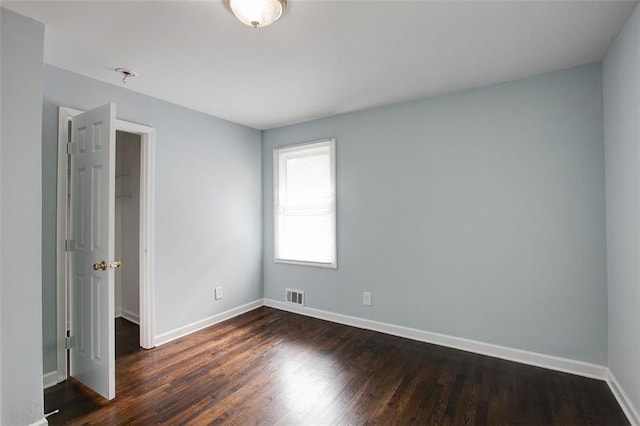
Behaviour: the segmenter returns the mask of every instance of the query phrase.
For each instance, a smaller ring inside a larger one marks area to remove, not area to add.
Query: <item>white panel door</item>
[[[70,321],[71,344],[70,357],[70,375],[107,399],[114,399],[115,392],[114,269],[114,257],[115,163],[115,104],[107,104],[73,118],[71,154],[71,230],[72,248],[71,252]]]

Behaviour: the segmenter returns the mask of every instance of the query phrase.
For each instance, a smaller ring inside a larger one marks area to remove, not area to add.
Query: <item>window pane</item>
[[[330,214],[320,215],[283,215],[279,215],[279,229],[281,232],[281,237],[279,240],[279,257],[283,259],[318,262],[331,263],[333,256],[333,234],[332,217]]]
[[[282,200],[287,207],[294,208],[327,208],[331,203],[331,189],[330,160],[328,150],[317,154],[301,157],[288,158],[285,162],[286,183],[285,190],[285,195],[286,199]]]

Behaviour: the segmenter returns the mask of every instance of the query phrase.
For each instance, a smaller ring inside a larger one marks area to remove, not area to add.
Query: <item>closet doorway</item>
[[[121,318],[137,325],[140,323],[139,270],[140,204],[140,135],[116,130],[115,218],[115,259],[121,260],[121,267],[115,270],[115,318]],[[118,350],[116,341],[116,351]]]

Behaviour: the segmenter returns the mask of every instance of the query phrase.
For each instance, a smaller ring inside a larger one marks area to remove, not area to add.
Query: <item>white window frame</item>
[[[332,138],[274,148],[273,150],[274,190],[274,203],[273,208],[274,216],[273,220],[274,226],[274,262],[279,263],[337,269],[337,237],[336,214],[336,158],[335,139]],[[331,218],[333,238],[332,257],[332,262],[321,262],[303,261],[279,258],[278,255],[278,219],[280,172],[280,156],[306,150],[321,147],[329,147],[330,155],[330,174],[332,191],[331,204]]]

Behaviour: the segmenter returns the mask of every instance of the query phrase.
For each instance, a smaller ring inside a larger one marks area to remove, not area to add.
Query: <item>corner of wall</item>
[[[638,202],[640,195],[638,191],[640,179],[640,149],[637,143],[640,137],[638,122],[640,115],[640,13],[640,5],[634,11],[608,50],[603,60],[602,82],[603,86],[606,201],[608,338],[607,347],[608,351],[609,385],[631,422],[640,425],[638,410],[640,406],[640,376],[637,369],[640,356],[640,336],[636,326],[640,320],[637,302],[640,298],[640,285],[637,280],[640,270],[638,260],[640,256],[640,206]]]
[[[632,425],[636,426],[640,425],[640,413],[624,390],[611,370],[608,368],[607,375],[607,382],[614,396]]]

